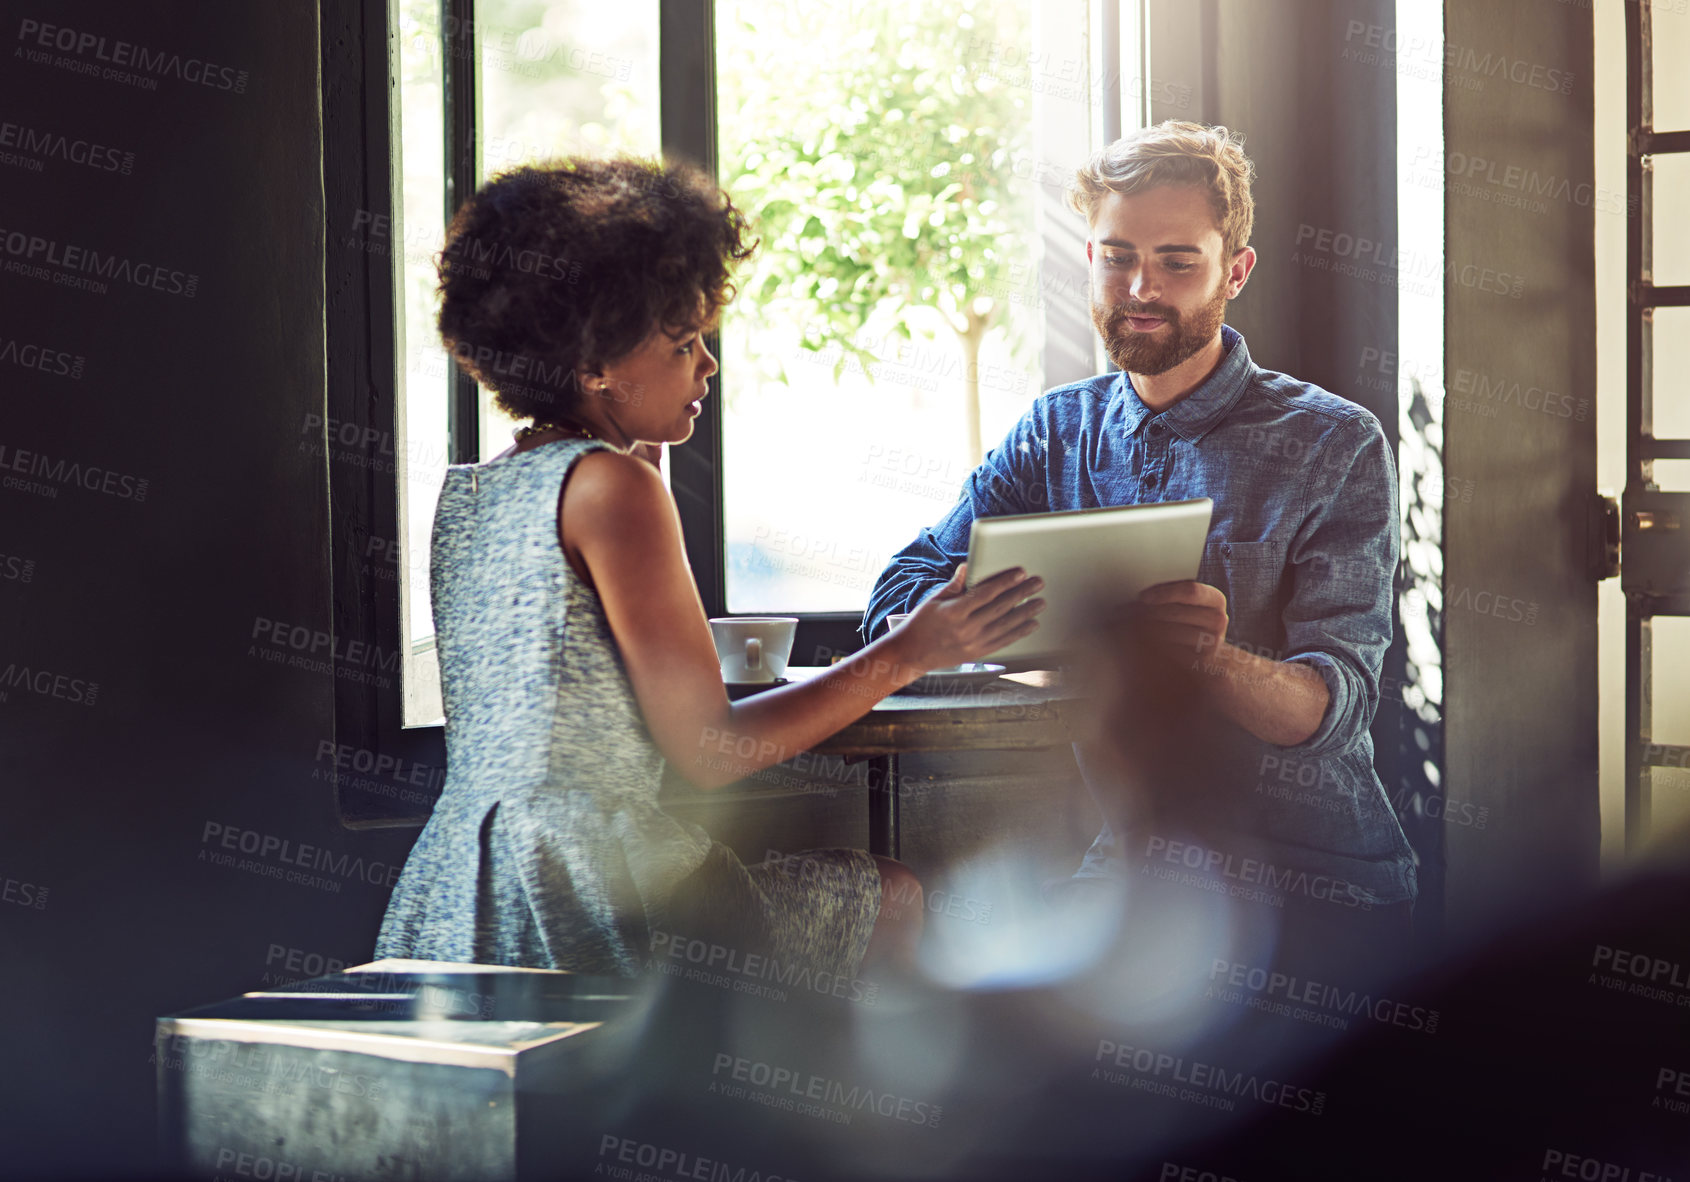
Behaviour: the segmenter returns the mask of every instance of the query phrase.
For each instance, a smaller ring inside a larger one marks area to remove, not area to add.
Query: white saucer
[[[970,689],[980,687],[995,680],[1006,671],[1006,666],[1000,664],[974,663],[953,668],[932,670],[904,687],[898,692],[927,694],[965,692]]]

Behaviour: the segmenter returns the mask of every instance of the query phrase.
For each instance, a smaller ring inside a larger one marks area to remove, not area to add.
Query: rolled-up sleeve
[[[1305,495],[1305,515],[1286,556],[1292,586],[1284,617],[1287,660],[1311,665],[1323,675],[1330,698],[1319,728],[1307,740],[1289,749],[1322,756],[1351,749],[1367,733],[1377,709],[1383,660],[1391,640],[1392,598],[1400,547],[1397,476],[1390,448],[1377,419],[1364,411],[1331,429],[1313,458]]]
[[[1035,411],[1030,410],[966,479],[956,503],[937,524],[922,530],[914,540],[893,556],[875,584],[858,632],[866,644],[881,628],[887,615],[910,611],[953,576],[958,565],[966,559],[974,519],[1037,511],[1029,506],[1039,501],[1044,489],[1044,444],[1037,426]]]

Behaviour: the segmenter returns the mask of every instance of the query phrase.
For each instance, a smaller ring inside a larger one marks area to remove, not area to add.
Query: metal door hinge
[[[1676,606],[1690,596],[1690,493],[1666,491],[1647,487],[1626,493],[1621,516],[1622,588],[1627,594],[1638,594],[1660,602],[1658,609],[1668,614],[1680,614]]]
[[[1607,490],[1599,490],[1591,503],[1592,519],[1590,531],[1591,545],[1591,563],[1594,577],[1598,582],[1620,575],[1621,509],[1619,499]]]

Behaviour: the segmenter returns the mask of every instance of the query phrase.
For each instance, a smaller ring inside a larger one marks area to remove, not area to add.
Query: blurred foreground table
[[[557,1117],[580,1091],[610,1069],[599,1049],[608,1022],[628,1011],[633,981],[485,965],[388,960],[273,991],[261,991],[157,1020],[155,1032],[160,1147],[171,1176],[286,1180],[420,1178],[482,1182],[543,1176],[569,1127]]]

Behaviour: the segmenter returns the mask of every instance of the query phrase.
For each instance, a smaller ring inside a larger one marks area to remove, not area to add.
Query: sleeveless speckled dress
[[[649,965],[654,942],[672,948],[676,939],[715,939],[821,972],[855,974],[880,907],[880,879],[871,856],[856,850],[810,850],[801,861],[747,866],[700,827],[665,814],[657,802],[664,760],[649,735],[597,594],[570,567],[557,538],[557,510],[564,481],[576,460],[603,442],[572,438],[479,464],[447,468],[432,534],[431,591],[443,690],[448,766],[444,791],[412,851],[389,902],[375,955],[633,975]]]

